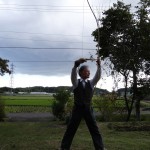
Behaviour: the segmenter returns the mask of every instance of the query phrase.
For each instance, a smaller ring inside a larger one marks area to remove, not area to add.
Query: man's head
[[[89,78],[90,74],[90,71],[88,66],[84,65],[80,67],[79,70],[79,75],[82,79],[86,79]]]

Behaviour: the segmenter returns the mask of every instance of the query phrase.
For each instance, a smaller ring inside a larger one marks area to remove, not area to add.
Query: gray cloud
[[[92,31],[95,30],[96,26],[95,21],[89,9],[88,12],[90,13],[82,13],[87,10],[85,10],[81,7],[79,12],[77,9],[70,8],[70,10],[64,10],[60,12],[56,12],[58,8],[51,12],[52,7],[47,7],[49,6],[83,6],[83,1],[65,0],[60,1],[60,0],[51,1],[47,0],[35,0],[29,1],[23,0],[19,1],[13,0],[1,0],[0,4],[7,4],[5,5],[0,5],[1,9],[6,9],[0,11],[0,45],[7,47],[13,47],[17,46],[26,47],[63,48],[81,48],[81,50],[65,49],[60,49],[54,50],[50,49],[46,50],[42,49],[0,49],[1,57],[8,59],[11,61],[28,61],[26,62],[14,62],[15,68],[16,73],[28,74],[49,75],[65,75],[70,73],[70,69],[73,63],[74,62],[41,62],[44,61],[73,61],[81,57],[89,57],[91,52],[94,56],[97,51],[83,51],[82,48],[87,49],[91,48],[95,50],[95,44],[91,35]],[[109,5],[104,1],[102,1],[103,5]],[[29,62],[31,61],[40,61],[38,62]],[[112,3],[117,1],[111,1]],[[134,3],[137,1],[131,1]],[[11,4],[17,4],[15,5],[9,5]],[[64,8],[66,7],[62,7],[60,9]],[[92,66],[94,64],[89,64]],[[72,12],[76,11],[76,13]]]

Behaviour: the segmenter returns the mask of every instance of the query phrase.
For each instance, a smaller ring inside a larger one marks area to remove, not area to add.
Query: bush
[[[60,120],[64,120],[66,116],[66,112],[65,107],[66,109],[66,104],[69,100],[70,96],[70,92],[64,89],[59,89],[56,94],[53,95],[54,99],[53,103],[52,104],[52,112],[54,116]]]
[[[114,112],[118,111],[116,109],[117,104],[116,100],[117,102],[117,97],[115,93],[111,93],[113,94],[102,95],[104,96],[98,96],[94,98],[93,102],[95,106],[100,112],[102,116],[101,120],[102,119],[104,121],[112,121],[113,116]]]
[[[0,95],[0,121],[3,121],[5,117],[5,106],[4,99],[3,101]]]
[[[65,120],[67,125],[69,123],[72,112],[73,106],[74,104],[73,97],[70,97],[67,103],[66,104],[65,110],[66,114]]]
[[[74,103],[73,98],[74,97],[70,97],[67,102],[66,105],[65,110],[68,115],[71,115]]]

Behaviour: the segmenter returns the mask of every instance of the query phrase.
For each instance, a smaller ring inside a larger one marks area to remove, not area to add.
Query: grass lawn
[[[56,150],[60,145],[61,139],[63,135],[66,128],[66,125],[63,124],[63,122],[51,121],[53,122],[0,122],[0,149],[3,150]],[[105,147],[109,150],[149,150],[150,148],[150,132],[138,131],[122,132],[111,130],[107,128],[107,123],[98,123],[99,126],[101,130],[104,141]],[[72,150],[94,150],[92,141],[90,135],[86,126],[84,122],[82,122],[76,134],[72,144]]]

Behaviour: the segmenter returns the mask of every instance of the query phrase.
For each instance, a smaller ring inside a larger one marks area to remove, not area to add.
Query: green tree
[[[0,58],[0,75],[4,75],[5,73],[9,73],[10,75],[11,71],[9,69],[8,63],[9,61],[5,59]]]
[[[117,4],[112,4],[114,6],[104,12],[104,16],[101,20],[102,25],[103,26],[96,30],[92,33],[97,43],[99,40],[99,44],[101,48],[99,52],[100,55],[104,60],[108,58],[113,65],[113,70],[120,73],[124,76],[125,82],[126,84],[125,89],[127,88],[127,84],[129,79],[132,87],[132,101],[128,100],[125,93],[126,106],[128,110],[128,115],[127,120],[129,120],[133,105],[135,102],[136,114],[136,119],[140,121],[140,98],[138,88],[138,84],[141,78],[140,73],[141,71],[146,75],[150,75],[150,37],[150,16],[149,14],[150,4],[149,0],[141,0],[139,4],[136,8],[137,12],[131,13],[131,5],[126,5],[122,2],[118,1]],[[98,37],[98,30],[100,33],[100,37]],[[100,40],[97,39],[100,38]]]
[[[1,76],[5,74],[5,73],[9,73],[10,75],[11,71],[9,69],[8,62],[10,61],[0,58],[0,74]],[[5,108],[4,99],[3,101],[0,95],[0,121],[3,121],[3,119],[5,116]]]

